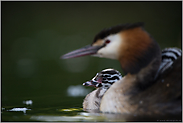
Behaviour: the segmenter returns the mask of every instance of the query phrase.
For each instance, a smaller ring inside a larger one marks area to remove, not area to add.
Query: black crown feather
[[[131,29],[137,27],[143,27],[144,26],[144,22],[139,22],[137,23],[132,24],[126,23],[128,24],[122,24],[115,26],[114,26],[110,28],[104,29],[95,36],[93,43],[94,43],[99,39],[103,39],[108,36],[112,34],[115,34],[123,30]]]

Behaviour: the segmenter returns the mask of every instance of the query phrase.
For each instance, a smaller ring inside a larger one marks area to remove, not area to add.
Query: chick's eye
[[[107,44],[111,42],[110,40],[106,40],[105,43]]]
[[[95,79],[99,82],[102,82],[102,77],[98,77]]]

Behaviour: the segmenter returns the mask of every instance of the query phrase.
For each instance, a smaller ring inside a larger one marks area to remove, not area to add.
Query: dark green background
[[[33,101],[33,108],[45,108],[56,107],[63,108],[82,107],[82,102],[84,97],[68,97],[66,92],[68,87],[72,85],[80,85],[84,82],[91,79],[96,73],[106,68],[114,68],[122,72],[122,71],[118,62],[114,60],[96,58],[89,56],[79,58],[64,60],[60,59],[60,56],[68,52],[91,43],[96,34],[103,29],[119,24],[141,22],[145,22],[145,28],[155,39],[159,44],[161,48],[170,47],[177,47],[181,48],[182,10],[182,2],[1,2],[1,22],[2,30],[1,56],[2,67],[1,96],[1,107],[10,108],[21,106],[25,106],[21,102],[29,99]],[[7,121],[11,118],[11,114],[7,116],[5,112],[2,116],[2,120]]]

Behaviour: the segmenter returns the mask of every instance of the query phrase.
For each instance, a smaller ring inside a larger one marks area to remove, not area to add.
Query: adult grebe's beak
[[[97,51],[103,46],[94,46],[88,45],[86,46],[81,48],[70,52],[66,54],[61,57],[62,59],[66,59],[78,57],[89,55],[93,55],[97,53]]]

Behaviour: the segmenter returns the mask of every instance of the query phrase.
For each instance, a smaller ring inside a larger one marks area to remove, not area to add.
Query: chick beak
[[[84,83],[83,82],[83,86],[89,86],[97,88],[99,83],[100,82],[95,82],[91,80],[89,81],[88,81]]]
[[[94,46],[88,45],[86,46],[81,48],[70,52],[66,54],[61,57],[62,59],[66,59],[78,57],[89,55],[93,55],[97,53],[97,51],[103,46]]]

